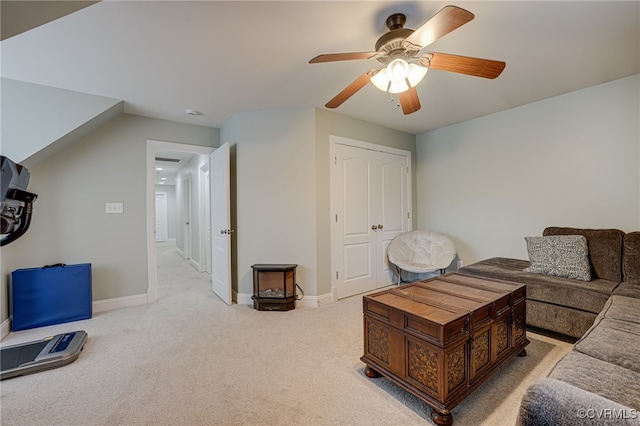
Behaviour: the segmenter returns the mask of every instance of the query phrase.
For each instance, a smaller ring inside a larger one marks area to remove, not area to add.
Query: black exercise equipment
[[[15,163],[6,157],[0,155],[0,165],[1,169],[0,182],[0,233],[4,235],[0,241],[0,246],[4,246],[14,241],[20,237],[26,232],[30,225],[33,209],[33,203],[38,195],[26,191],[30,175],[27,169],[20,165]]]

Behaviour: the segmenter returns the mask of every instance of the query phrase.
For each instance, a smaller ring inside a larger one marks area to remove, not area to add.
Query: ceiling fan
[[[376,59],[383,65],[371,69],[360,76],[326,104],[326,108],[336,108],[371,81],[377,87],[382,91],[398,94],[400,105],[405,115],[418,111],[421,107],[417,92],[415,87],[422,79],[430,68],[491,79],[498,77],[506,66],[506,62],[443,53],[429,52],[421,53],[422,49],[473,19],[475,15],[464,9],[450,5],[445,7],[415,31],[410,29],[403,28],[407,17],[399,12],[387,18],[386,25],[389,30],[377,40],[374,52],[360,52],[325,54],[317,56],[310,60],[310,64],[348,60]]]

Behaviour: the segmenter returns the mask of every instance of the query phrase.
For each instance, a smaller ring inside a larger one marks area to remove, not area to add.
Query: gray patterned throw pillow
[[[575,279],[585,281],[591,281],[590,267],[588,256],[588,247],[586,237],[579,235],[560,235],[558,236],[530,237],[525,237],[531,266],[522,270],[525,272],[551,275]]]

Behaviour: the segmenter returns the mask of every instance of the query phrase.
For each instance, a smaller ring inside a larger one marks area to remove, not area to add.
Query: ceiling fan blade
[[[418,111],[421,107],[417,91],[415,87],[411,87],[410,89],[406,91],[399,94],[399,100],[404,114],[407,115],[412,113]]]
[[[458,73],[491,79],[494,79],[500,75],[506,66],[506,62],[493,60],[463,56],[441,53],[428,53],[419,60],[421,64],[430,68]]]
[[[367,84],[368,84],[371,78],[374,73],[374,70],[370,70],[359,77],[332,99],[325,105],[328,108],[336,108],[339,106],[352,96]]]
[[[319,55],[310,60],[309,63],[318,63],[339,61],[352,60],[356,60],[369,59],[379,55],[379,52],[353,52],[351,53],[343,53],[325,54]]]
[[[442,9],[435,15],[403,41],[403,47],[408,49],[419,50],[430,44],[473,19],[474,15],[470,12],[456,6],[449,5]]]

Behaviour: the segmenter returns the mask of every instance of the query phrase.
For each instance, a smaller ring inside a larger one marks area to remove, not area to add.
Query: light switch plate
[[[124,210],[123,209],[123,203],[106,203],[105,208],[106,213],[109,214],[122,214]]]

